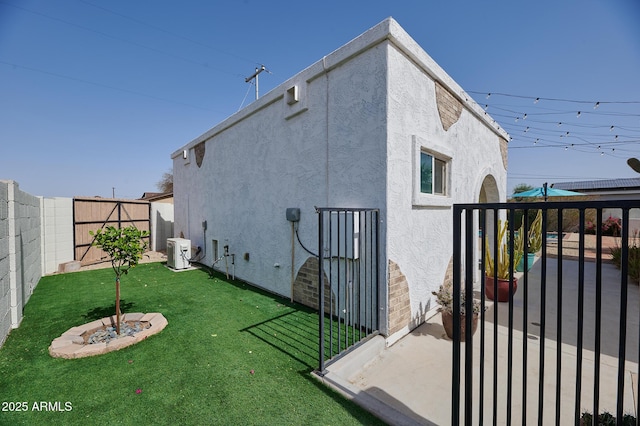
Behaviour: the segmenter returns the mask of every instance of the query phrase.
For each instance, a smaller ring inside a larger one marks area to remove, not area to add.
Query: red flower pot
[[[450,339],[453,339],[453,317],[451,313],[444,311],[441,312],[443,326],[447,335]],[[460,337],[460,341],[465,341],[466,321],[465,316],[461,316],[460,319],[461,324],[460,325],[461,330]],[[472,323],[472,330],[471,334],[474,334],[477,328],[478,322],[478,314],[473,314]]]
[[[497,297],[495,297],[494,292],[494,277],[485,276],[485,291],[486,297],[490,300],[494,300],[498,302],[508,302],[510,293],[510,279],[502,279],[498,278],[498,286]],[[517,287],[517,278],[514,277],[513,281],[512,290],[513,294],[515,294]]]

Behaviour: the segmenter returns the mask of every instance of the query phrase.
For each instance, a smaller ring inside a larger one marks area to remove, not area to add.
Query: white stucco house
[[[391,343],[423,322],[426,313],[435,307],[432,293],[452,272],[452,207],[453,203],[506,202],[507,133],[390,17],[323,58],[173,153],[175,236],[187,238],[204,249],[202,264],[213,264],[226,245],[233,258],[235,277],[304,303],[294,292],[302,272],[314,258],[292,240],[291,224],[285,217],[286,208],[299,208],[298,236],[303,245],[318,249],[318,224],[315,207],[379,208],[379,225],[382,330]]]

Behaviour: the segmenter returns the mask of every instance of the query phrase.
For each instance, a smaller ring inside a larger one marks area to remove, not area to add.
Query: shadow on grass
[[[314,368],[313,361],[318,357],[318,326],[317,319],[306,312],[302,311],[291,311],[262,322],[253,325],[240,330],[243,332],[247,332],[290,357],[305,365],[309,366],[309,370]]]
[[[312,310],[300,309],[301,310],[290,311],[245,328],[240,331],[248,333],[309,368],[297,371],[299,375],[312,383],[314,387],[329,397],[355,418],[360,420],[365,424],[387,424],[361,407],[345,398],[341,394],[312,377],[313,372],[318,366],[319,344],[318,337],[319,330],[318,317]],[[328,344],[328,336],[325,336],[325,344]]]
[[[300,310],[288,312],[245,328],[239,331],[247,332],[290,357],[309,367],[309,371],[319,367],[319,331],[318,316],[312,311]],[[346,336],[344,324],[334,321],[329,321],[325,334],[324,342],[325,348],[325,361],[340,353],[340,349],[351,348],[362,340],[364,336],[353,337],[352,341],[337,342],[340,334],[332,331],[342,328],[342,335]]]
[[[89,322],[111,316],[116,314],[116,308],[115,303],[109,306],[96,307],[87,311],[87,313],[83,315],[84,319]],[[121,298],[120,305],[121,312],[126,312],[131,311],[136,304],[132,302],[127,302]]]

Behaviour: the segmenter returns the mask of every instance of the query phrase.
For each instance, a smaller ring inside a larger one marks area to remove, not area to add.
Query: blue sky
[[[0,179],[17,180],[22,190],[41,196],[92,196],[138,198],[146,191],[157,191],[156,184],[171,167],[170,154],[253,100],[253,87],[244,81],[262,63],[272,72],[260,75],[260,90],[263,94],[390,15],[479,103],[513,136],[509,150],[509,190],[517,184],[632,177],[639,176],[626,165],[626,158],[640,156],[640,2],[633,0],[543,0],[534,2],[494,1],[370,0],[366,1],[236,0],[197,1],[137,0],[0,0]]]

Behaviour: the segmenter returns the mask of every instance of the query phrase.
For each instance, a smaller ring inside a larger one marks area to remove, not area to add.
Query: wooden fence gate
[[[107,260],[106,255],[101,249],[91,246],[94,239],[89,232],[109,226],[120,228],[134,226],[140,230],[150,231],[150,205],[149,201],[94,198],[74,198],[73,203],[74,237],[74,259],[80,261],[83,266],[102,262]],[[146,237],[148,243],[149,237]]]

